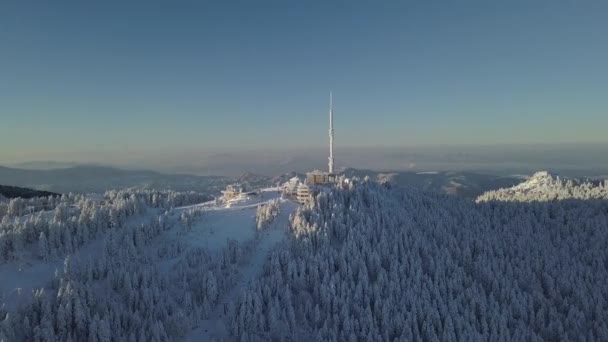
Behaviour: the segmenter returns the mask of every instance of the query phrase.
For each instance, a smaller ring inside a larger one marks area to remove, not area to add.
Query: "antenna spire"
[[[333,100],[332,93],[330,90],[329,118],[329,146],[330,152],[329,150],[328,166],[329,172],[331,175],[334,171],[334,167],[333,146],[334,135],[333,122]]]

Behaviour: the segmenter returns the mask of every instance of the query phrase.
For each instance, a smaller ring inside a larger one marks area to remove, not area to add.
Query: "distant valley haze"
[[[531,173],[538,170],[550,170],[561,174],[575,176],[599,176],[608,174],[608,144],[542,144],[528,145],[522,144],[478,146],[470,145],[450,145],[399,147],[380,147],[336,148],[336,164],[338,168],[354,168],[381,171],[472,171],[496,174]],[[327,166],[328,147],[254,150],[223,149],[216,151],[193,148],[186,148],[178,152],[170,151],[165,149],[140,151],[130,151],[109,156],[103,154],[89,153],[87,158],[78,159],[48,160],[43,159],[5,163],[6,166],[28,169],[56,169],[82,165],[109,166],[133,170],[151,170],[166,173],[176,173],[209,176],[237,176],[246,172],[250,172],[273,177],[290,171],[303,172],[315,169],[325,170]]]

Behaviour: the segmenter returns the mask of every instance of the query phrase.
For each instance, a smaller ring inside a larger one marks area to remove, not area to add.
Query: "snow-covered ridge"
[[[565,179],[552,175],[546,171],[538,171],[525,181],[517,185],[510,188],[505,188],[487,192],[479,196],[476,201],[478,202],[489,201],[545,201],[567,199],[608,199],[608,181],[600,182],[593,182],[585,180],[569,179]]]

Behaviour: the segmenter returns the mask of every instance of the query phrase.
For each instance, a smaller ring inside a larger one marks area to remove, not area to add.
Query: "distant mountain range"
[[[195,191],[218,195],[229,183],[238,182],[249,188],[257,188],[282,183],[294,176],[303,178],[305,174],[293,172],[286,173],[276,177],[270,177],[247,172],[237,177],[211,176],[200,176],[184,174],[167,174],[143,170],[126,170],[105,166],[82,165],[64,168],[42,169],[28,169],[5,167],[0,167],[0,184],[60,193],[80,193],[103,192],[107,190],[126,188],[170,189],[178,191]],[[547,178],[552,176],[537,174],[523,185],[519,185],[527,176],[504,176],[462,171],[436,171],[418,172],[410,171],[386,172],[348,168],[341,171],[347,177],[368,177],[380,181],[388,181],[398,186],[411,187],[427,191],[455,195],[474,199],[483,194],[495,191],[495,195],[484,196],[509,196],[514,193],[521,193],[525,187],[537,184],[555,184]],[[39,163],[30,166],[44,166]]]
[[[363,177],[367,176],[380,181],[388,181],[399,186],[414,187],[425,191],[436,192],[460,196],[470,198],[474,198],[487,191],[504,187],[512,186],[521,182],[521,177],[517,176],[501,176],[471,172],[449,171],[438,171],[416,172],[409,171],[395,172],[383,172],[367,170],[351,169],[346,169],[342,172],[348,177]]]
[[[124,170],[110,167],[96,166],[78,166],[63,168],[39,170],[0,167],[0,184],[31,188],[41,190],[63,193],[73,192],[78,193],[101,192],[112,189],[135,187],[142,188],[172,189],[182,191],[188,190],[210,192],[218,192],[230,180],[226,177],[182,175],[178,174],[163,174],[151,171]]]
[[[73,167],[78,166],[84,166],[85,164],[74,162],[45,161],[30,161],[26,162],[23,162],[10,165],[12,167],[20,169],[39,170],[43,170],[60,169]],[[98,166],[93,164],[87,164],[90,166]]]

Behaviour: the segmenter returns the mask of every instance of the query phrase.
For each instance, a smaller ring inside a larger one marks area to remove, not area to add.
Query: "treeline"
[[[61,196],[60,194],[52,192],[31,189],[13,186],[0,185],[0,195],[5,197],[9,199],[15,198],[19,198],[28,199],[38,197],[47,197],[51,196],[56,197]]]
[[[279,214],[280,212],[280,199],[273,199],[261,204],[257,207],[255,216],[256,222],[256,227],[258,231],[266,230],[270,225]]]
[[[413,190],[393,189],[371,182],[343,184],[329,194],[321,193],[315,200],[314,205],[298,210],[291,223],[293,238],[288,246],[272,254],[259,281],[243,294],[229,323],[234,340],[253,341],[513,341],[571,340],[608,341],[608,202],[600,200],[521,203],[473,203],[458,198],[422,193]]]
[[[7,215],[12,217],[26,215],[45,210],[51,210],[62,201],[66,201],[67,196],[63,195],[59,196],[56,196],[24,198],[20,197],[13,198],[6,202],[0,204],[0,219]]]

